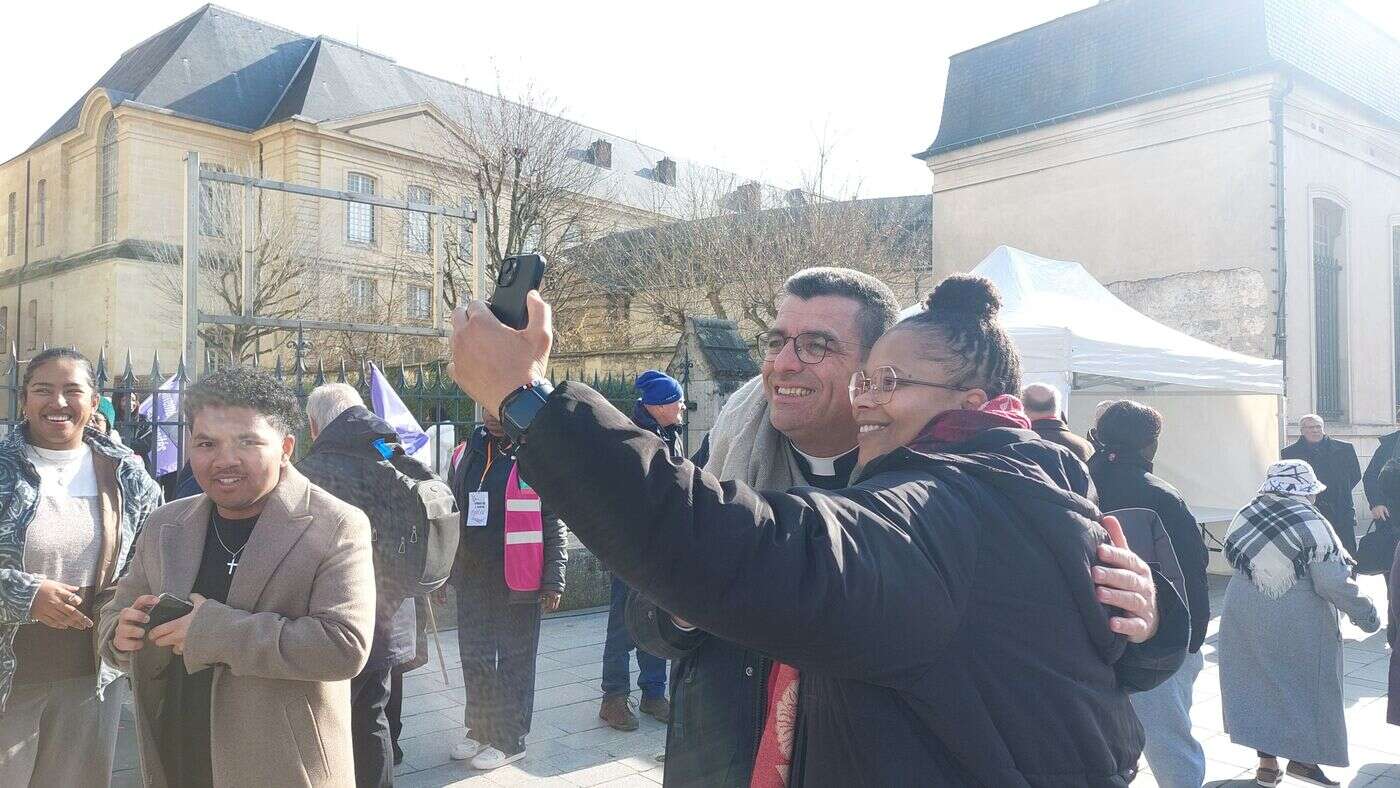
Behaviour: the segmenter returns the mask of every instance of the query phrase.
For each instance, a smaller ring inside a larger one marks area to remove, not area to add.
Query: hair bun
[[[963,274],[948,276],[934,288],[927,298],[925,304],[928,311],[951,312],[961,312],[972,316],[981,321],[989,321],[995,318],[1002,304],[1001,297],[994,283],[987,278]]]

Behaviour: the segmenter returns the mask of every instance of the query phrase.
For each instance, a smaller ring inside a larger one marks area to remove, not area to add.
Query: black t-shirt
[[[166,670],[166,690],[162,704],[159,749],[167,783],[184,788],[212,788],[212,766],[210,750],[211,700],[213,669],[208,667],[193,674],[187,673],[182,657],[176,656]],[[225,603],[239,559],[257,521],[257,517],[233,520],[223,518],[215,511],[210,520],[200,564],[192,590],[208,599]]]
[[[829,475],[816,472],[810,460],[789,443],[789,448],[800,469],[807,484],[825,490],[838,490],[850,486],[850,476],[855,467],[858,455],[858,448],[854,448],[834,459],[834,474]]]

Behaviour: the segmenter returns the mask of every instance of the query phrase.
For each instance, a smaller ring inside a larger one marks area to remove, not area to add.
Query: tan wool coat
[[[226,605],[209,599],[194,614],[182,653],[187,672],[214,667],[211,704],[211,756],[215,786],[350,786],[354,784],[349,681],[365,665],[373,635],[375,591],[369,524],[365,514],[316,487],[294,469],[288,468],[256,523],[233,579]],[[168,788],[156,739],[164,682],[160,677],[174,652],[151,644],[131,654],[116,651],[111,642],[119,612],[142,594],[169,593],[187,600],[200,563],[213,503],[201,495],[167,504],[153,513],[137,541],[130,567],[104,611],[99,634],[102,658],[132,675],[142,773],[147,787]]]

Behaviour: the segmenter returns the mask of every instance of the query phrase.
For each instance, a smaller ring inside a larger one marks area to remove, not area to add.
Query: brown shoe
[[[614,729],[622,731],[636,731],[639,727],[639,720],[630,707],[629,695],[607,695],[603,699],[599,717]]]
[[[651,716],[662,723],[668,723],[670,718],[670,705],[668,701],[665,697],[651,698],[643,696],[640,703],[640,711]]]

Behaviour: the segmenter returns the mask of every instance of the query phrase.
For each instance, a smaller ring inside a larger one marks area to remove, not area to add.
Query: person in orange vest
[[[459,644],[464,680],[466,733],[449,754],[453,760],[470,760],[473,769],[495,769],[523,758],[532,717],[536,663],[541,613],[558,610],[563,592],[567,559],[565,527],[558,518],[541,506],[539,498],[517,471],[514,450],[497,419],[485,413],[485,423],[453,452],[450,480],[461,514],[462,532],[451,582],[456,592]]]

